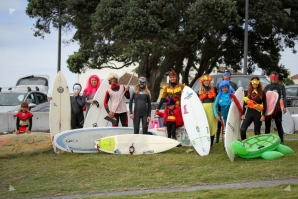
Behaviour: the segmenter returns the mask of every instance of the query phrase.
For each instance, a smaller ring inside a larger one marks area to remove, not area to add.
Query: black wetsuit
[[[254,101],[258,104],[263,104],[263,108],[262,112],[259,112],[259,111],[252,108],[247,107],[247,109],[245,109],[245,107],[246,103],[244,102],[243,110],[242,115],[245,115],[245,118],[242,123],[240,130],[241,134],[241,138],[242,140],[246,139],[246,132],[251,123],[254,122],[254,133],[255,135],[259,135],[260,133],[262,123],[260,120],[262,115],[265,115],[267,107],[266,96],[264,92],[263,94],[263,98],[260,98],[260,96],[254,93],[253,95],[252,93],[250,99]]]
[[[130,100],[129,107],[130,114],[134,114],[133,125],[134,123],[134,134],[139,134],[140,121],[142,118],[142,124],[143,134],[147,134],[148,128],[147,118],[151,116],[151,102],[150,95],[141,91],[138,93],[133,93],[133,94]],[[134,101],[134,111],[132,111],[132,107]]]
[[[216,143],[220,142],[219,141],[220,134],[222,125],[221,122],[218,122],[218,126],[216,134]],[[237,84],[231,81],[229,81],[230,85],[234,90],[235,92],[238,88]],[[217,85],[217,89],[219,89],[219,87],[220,81]],[[218,106],[218,110],[220,113],[221,109],[220,111],[220,106]]]
[[[83,128],[84,118],[83,112],[83,108],[85,104],[85,98],[81,96],[73,97],[75,96],[70,96],[71,108],[71,129]]]
[[[283,143],[283,133],[284,135],[282,124],[282,111],[280,105],[280,100],[281,98],[284,102],[284,108],[286,108],[286,94],[284,85],[277,83],[271,83],[264,88],[264,92],[271,91],[277,92],[279,95],[279,97],[274,111],[272,114],[272,115],[266,117],[265,124],[265,133],[268,134],[270,133],[271,124],[271,120],[274,119],[278,132],[280,138],[282,143]]]

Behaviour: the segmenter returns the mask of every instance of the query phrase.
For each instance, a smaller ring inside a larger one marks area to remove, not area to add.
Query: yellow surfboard
[[[17,134],[0,135],[0,157],[3,158],[7,158],[24,155],[29,155],[36,154],[44,152],[49,151],[53,148],[52,147],[51,137],[49,133],[37,132],[33,132],[30,134],[21,134],[15,135]]]

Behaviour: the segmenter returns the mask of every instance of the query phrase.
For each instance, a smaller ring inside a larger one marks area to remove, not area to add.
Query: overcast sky
[[[58,44],[58,30],[52,29],[52,34],[46,34],[44,40],[33,36],[33,29],[36,20],[28,17],[25,12],[28,3],[27,0],[0,0],[0,70],[1,68],[0,77],[0,87],[10,86],[14,86],[16,82],[20,77],[32,74],[46,74],[50,76],[50,85],[52,85],[57,72]],[[61,62],[61,69],[67,80],[70,88],[77,80],[77,75],[70,72],[67,67],[66,61],[69,55],[72,55],[74,51],[77,51],[79,47],[78,44],[72,44],[68,46],[62,43]],[[282,55],[281,64],[285,65],[285,67],[291,70],[291,76],[298,74],[298,54],[292,54],[288,48]],[[66,35],[62,32],[62,40],[70,39],[72,35]]]

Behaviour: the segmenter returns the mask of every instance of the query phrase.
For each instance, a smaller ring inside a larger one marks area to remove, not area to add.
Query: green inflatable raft
[[[232,143],[232,147],[236,154],[243,158],[256,158],[261,157],[267,160],[269,160],[284,156],[284,154],[290,154],[295,152],[289,147],[281,144],[281,142],[279,136],[275,134],[260,134],[262,135],[258,135],[252,136],[240,142],[241,141],[233,141]]]

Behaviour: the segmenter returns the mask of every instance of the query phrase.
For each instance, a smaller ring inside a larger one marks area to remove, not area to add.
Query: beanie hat
[[[167,106],[174,105],[175,105],[175,102],[173,98],[168,97],[166,102]]]

